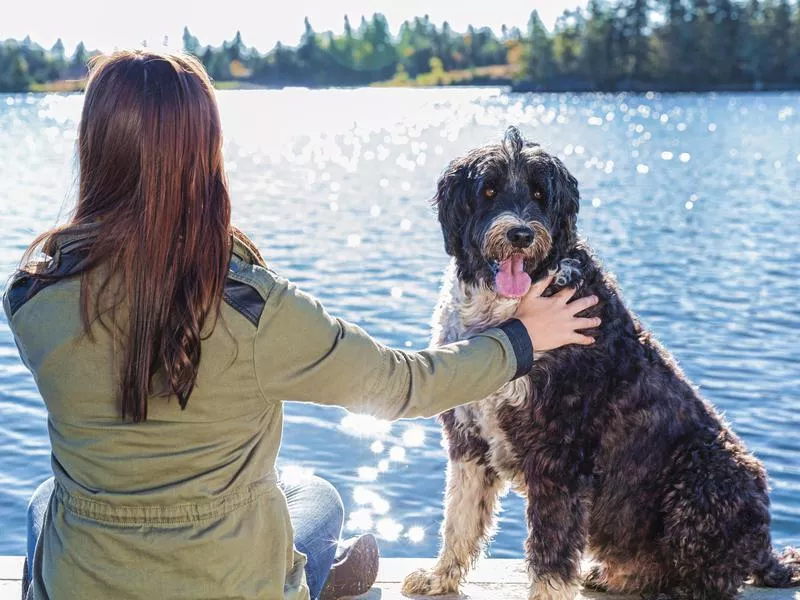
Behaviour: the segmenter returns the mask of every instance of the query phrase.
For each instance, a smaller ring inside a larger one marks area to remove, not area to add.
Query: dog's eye
[[[534,200],[538,201],[542,201],[544,198],[544,193],[540,190],[536,189],[535,191],[534,189],[532,196]]]
[[[493,184],[487,184],[483,189],[483,194],[485,198],[489,200],[493,200],[497,195],[497,191]]]

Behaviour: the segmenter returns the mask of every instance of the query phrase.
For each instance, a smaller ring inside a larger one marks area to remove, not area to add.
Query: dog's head
[[[509,127],[501,143],[478,148],[451,162],[439,180],[435,203],[444,236],[446,252],[455,258],[459,278],[466,283],[485,286],[505,297],[520,297],[527,292],[533,279],[537,279],[564,257],[577,241],[576,220],[579,207],[579,195],[577,182],[560,160],[544,151],[536,144],[525,142],[517,128]]]

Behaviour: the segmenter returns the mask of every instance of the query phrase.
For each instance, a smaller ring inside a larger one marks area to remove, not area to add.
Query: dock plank
[[[527,575],[522,561],[511,559],[487,559],[480,562],[470,575],[459,596],[437,596],[437,600],[528,600]],[[401,593],[402,580],[411,571],[421,568],[430,568],[434,563],[434,559],[400,558],[396,559],[382,558],[377,583],[370,592],[357,598],[359,600],[408,600]],[[0,600],[19,600],[20,592],[23,558],[16,556],[0,556]],[[800,588],[779,590],[758,588],[747,586],[742,595],[742,600],[800,600]],[[630,600],[632,596],[622,597],[590,592],[581,592],[576,600]],[[427,597],[411,597],[416,600]]]

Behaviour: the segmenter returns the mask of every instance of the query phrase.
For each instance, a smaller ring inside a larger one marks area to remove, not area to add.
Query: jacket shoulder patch
[[[27,273],[20,271],[15,274],[10,282],[6,291],[6,301],[8,304],[10,314],[9,317],[13,317],[16,312],[18,311],[28,298],[35,281]]]
[[[85,258],[85,254],[78,252],[61,255],[56,266],[46,274],[55,278],[41,278],[24,271],[18,271],[12,279],[7,288],[6,295],[11,317],[26,303],[42,290],[58,282],[63,278],[79,274],[81,264]]]
[[[254,325],[258,327],[259,321],[265,305],[266,301],[255,287],[243,282],[228,278],[225,285],[223,298],[229,305],[246,318]]]

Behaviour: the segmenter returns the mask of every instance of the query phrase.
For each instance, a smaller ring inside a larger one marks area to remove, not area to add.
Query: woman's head
[[[227,206],[225,195],[220,118],[211,81],[198,61],[188,55],[142,51],[126,51],[96,58],[91,64],[80,125],[78,145],[80,184],[75,220],[83,222],[118,215],[121,208],[153,220],[157,218],[179,220],[181,215],[191,215],[198,220],[206,212]],[[183,226],[191,229],[189,221],[184,221]]]
[[[110,267],[102,289],[107,289],[112,278],[119,283],[118,307],[129,308],[123,316],[126,353],[120,376],[121,413],[137,421],[145,419],[151,380],[155,372],[162,372],[171,394],[184,406],[194,386],[200,359],[200,333],[209,314],[215,320],[228,268],[230,248],[230,204],[223,164],[220,119],[212,85],[200,62],[186,55],[145,51],[128,51],[97,58],[91,63],[79,131],[79,192],[74,217],[64,230],[95,222],[98,231],[90,246],[82,288],[82,312],[87,333],[91,327],[88,270],[102,263]],[[94,315],[100,315],[99,294],[93,299]]]

